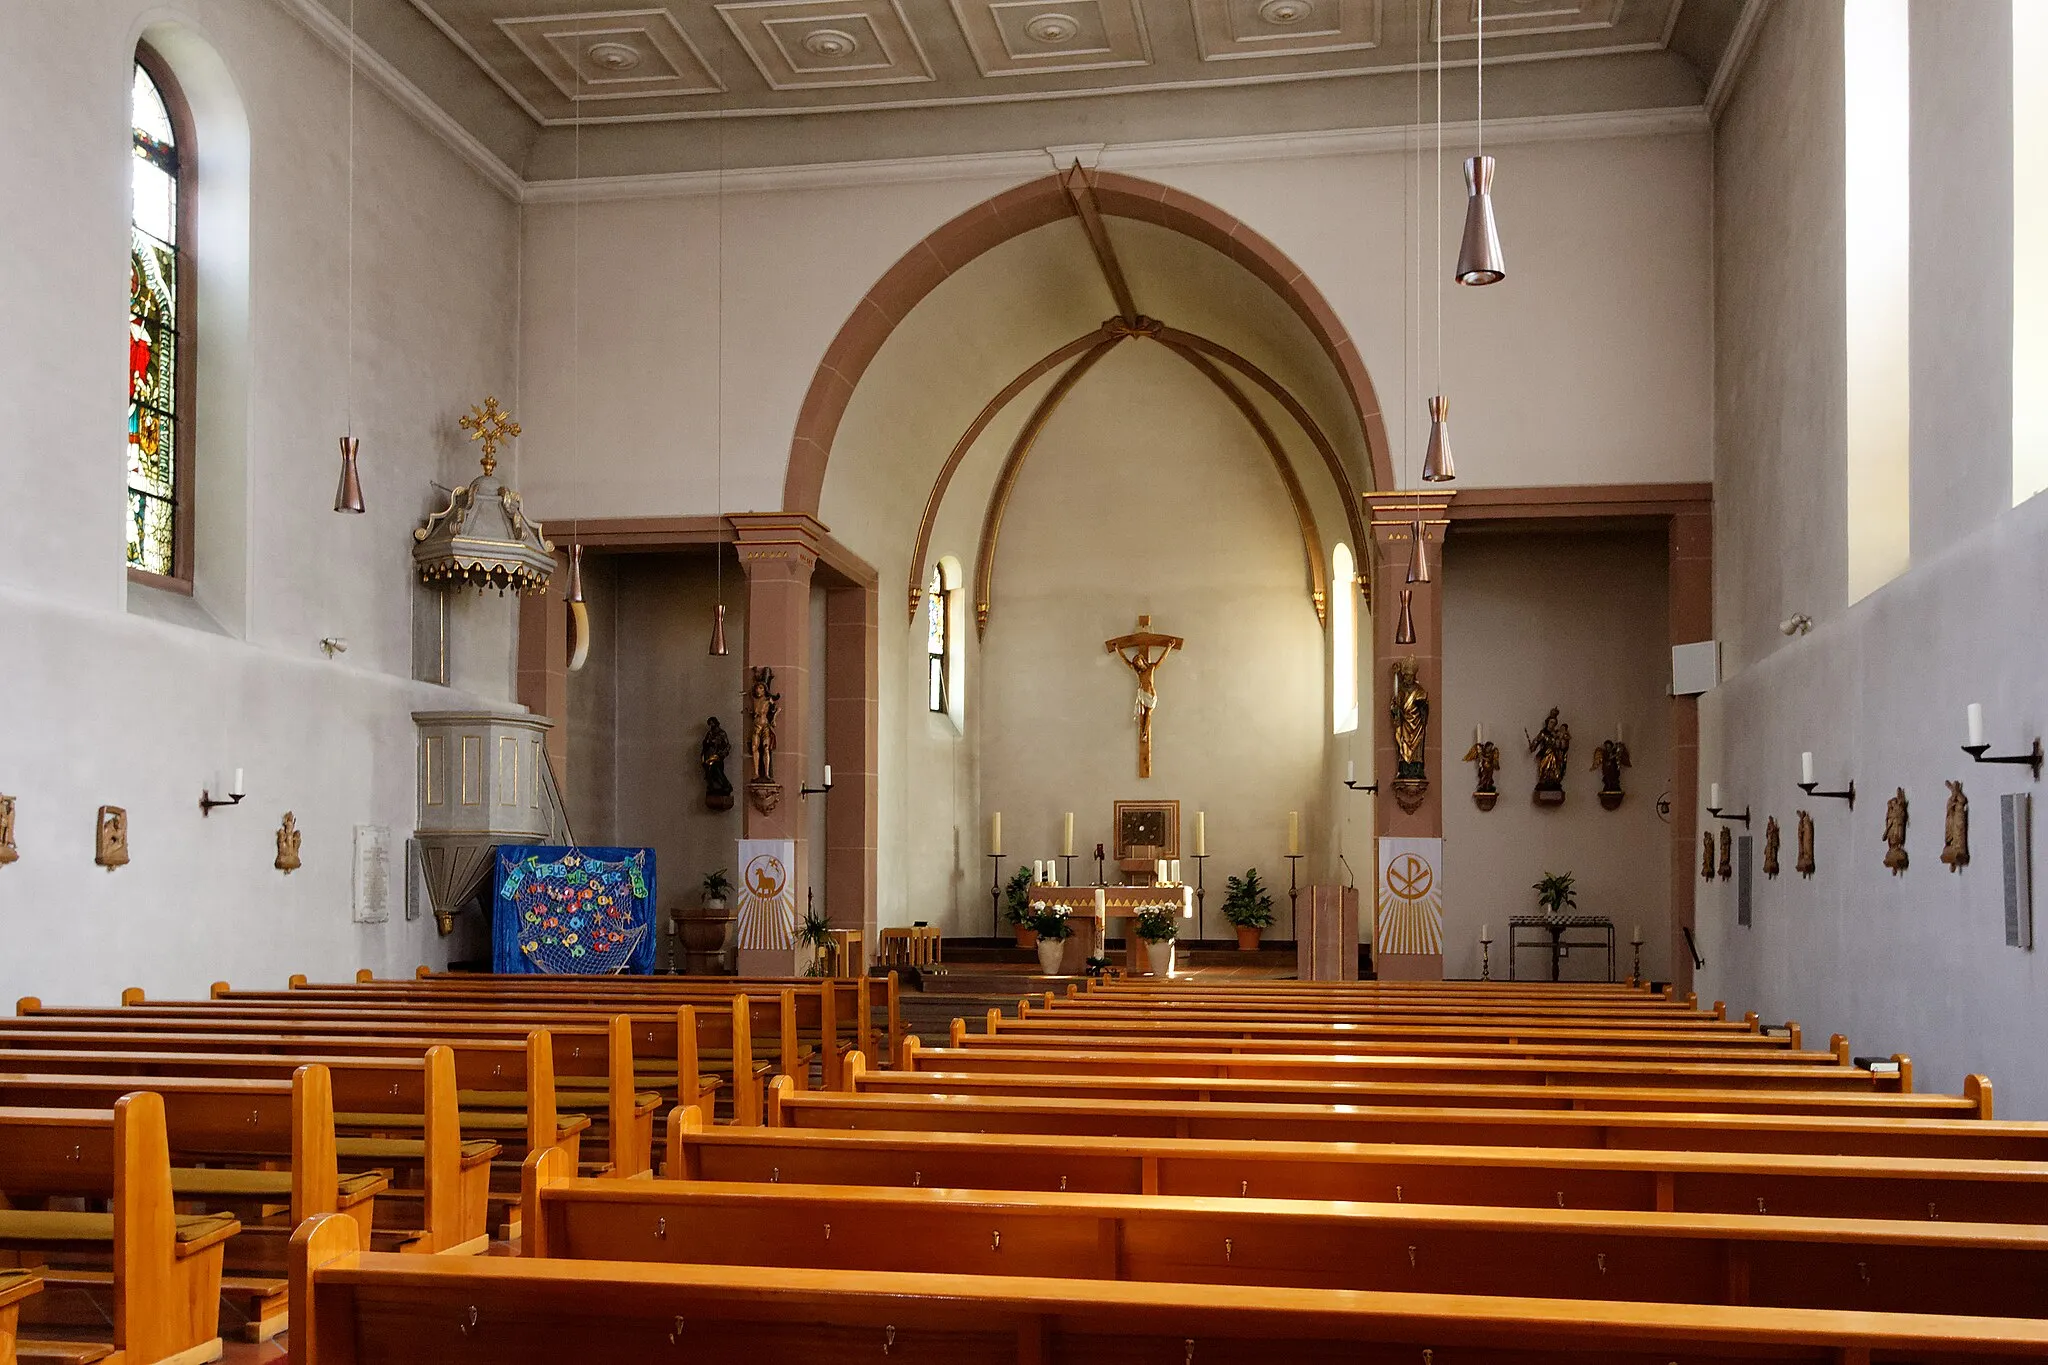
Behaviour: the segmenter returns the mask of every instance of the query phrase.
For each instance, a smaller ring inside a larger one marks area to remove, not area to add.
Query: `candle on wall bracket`
[[[223,798],[212,798],[208,789],[203,786],[200,807],[203,816],[210,816],[211,810],[215,808],[239,805],[245,797],[244,771],[239,768],[234,771],[233,779],[228,794]]]
[[[1371,794],[1377,794],[1378,788],[1376,783],[1368,784],[1360,784],[1355,779],[1355,761],[1347,761],[1346,774],[1344,785],[1349,790]]]
[[[2025,753],[1993,756],[1988,754],[1989,745],[1986,741],[1982,706],[1978,703],[1970,703],[1966,711],[1968,742],[1961,748],[1979,763],[2016,764],[2029,766],[2034,781],[2040,780],[2044,755],[2042,740],[2038,736],[2032,741],[2031,750]]]
[[[1845,800],[1853,811],[1855,801],[1855,785],[1852,779],[1843,790],[1825,791],[1819,790],[1814,774],[1815,770],[1812,751],[1806,751],[1801,754],[1801,774],[1800,789],[1809,795]]]
[[[1707,813],[1711,818],[1727,822],[1741,822],[1747,829],[1751,823],[1751,812],[1747,803],[1740,813],[1724,810],[1720,784],[1714,783],[1710,785]]]

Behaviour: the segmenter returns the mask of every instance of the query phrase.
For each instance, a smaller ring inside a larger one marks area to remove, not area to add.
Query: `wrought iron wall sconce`
[[[1751,824],[1751,812],[1748,804],[1740,814],[1724,810],[1722,803],[1721,791],[1718,783],[1710,784],[1709,801],[1705,811],[1711,818],[1727,822],[1741,822],[1747,829]]]
[[[1989,745],[1984,738],[1983,710],[1981,704],[1971,703],[1967,708],[1969,743],[1960,747],[1978,763],[2017,764],[2028,765],[2035,781],[2040,780],[2043,763],[2043,745],[2039,736],[2034,739],[2028,753],[2004,755],[1988,755]]]
[[[1376,783],[1366,784],[1360,784],[1355,781],[1355,762],[1347,760],[1347,767],[1344,785],[1349,790],[1371,794],[1377,794],[1378,788]]]
[[[234,780],[226,797],[221,799],[212,798],[209,791],[203,786],[199,805],[203,816],[210,816],[211,810],[218,807],[239,805],[245,798],[243,770],[237,768],[234,775]]]
[[[825,764],[822,786],[813,787],[800,785],[799,794],[801,798],[806,798],[810,795],[817,794],[828,794],[834,788],[831,764]]]
[[[1818,783],[1814,778],[1813,754],[1805,751],[1801,756],[1802,779],[1798,784],[1799,788],[1810,796],[1814,796],[1845,800],[1853,811],[1855,800],[1855,785],[1852,779],[1844,790],[1824,791],[1818,789]]]

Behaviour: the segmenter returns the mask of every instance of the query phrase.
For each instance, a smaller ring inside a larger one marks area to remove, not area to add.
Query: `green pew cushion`
[[[292,1173],[288,1171],[198,1168],[174,1168],[172,1172],[173,1193],[182,1197],[219,1197],[268,1196],[289,1197],[292,1187]],[[337,1191],[345,1198],[381,1187],[386,1178],[376,1173],[340,1174]]]
[[[373,1160],[417,1160],[424,1156],[424,1139],[342,1137],[337,1139],[337,1154],[351,1158]],[[460,1157],[466,1163],[495,1156],[502,1150],[501,1144],[490,1140],[472,1139],[460,1143]]]
[[[0,1209],[0,1242],[94,1242],[111,1243],[114,1236],[114,1218],[112,1214]],[[181,1243],[195,1242],[236,1225],[237,1220],[229,1214],[179,1215],[176,1220],[176,1238]]]

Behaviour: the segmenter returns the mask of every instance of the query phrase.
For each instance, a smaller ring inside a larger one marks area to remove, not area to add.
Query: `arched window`
[[[1358,605],[1355,561],[1348,545],[1339,542],[1332,553],[1332,605],[1331,624],[1333,733],[1355,732],[1359,723],[1358,676]]]
[[[192,223],[194,216],[194,150],[189,109],[166,64],[146,45],[137,47],[131,96],[132,166],[127,565],[137,578],[189,590],[191,543],[192,358],[190,343],[193,309]]]
[[[953,638],[953,594],[948,591],[942,566],[935,565],[926,593],[928,684],[928,708],[931,713],[949,713],[951,701],[951,646]]]

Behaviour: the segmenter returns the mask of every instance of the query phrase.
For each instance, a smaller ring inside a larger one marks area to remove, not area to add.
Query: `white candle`
[[[1074,847],[1074,813],[1070,811],[1064,814],[1063,821],[1063,833],[1061,851],[1061,856],[1073,857]]]
[[[1972,702],[1968,705],[1966,710],[1969,746],[1974,747],[1985,745],[1983,713],[1982,704]]]
[[[988,841],[988,853],[992,856],[999,856],[1003,853],[1002,842],[1002,819],[1000,811],[992,813]]]
[[[244,775],[244,769],[237,768],[234,773],[234,777],[229,794],[233,796],[239,796],[245,794]]]
[[[1350,783],[1355,781],[1355,761],[1347,761],[1346,772],[1346,782]]]
[[[1814,759],[1811,750],[1801,753],[1801,783],[1810,785],[1816,782],[1814,775]]]
[[[833,784],[831,765],[828,763],[824,765],[824,771],[823,784],[826,788],[830,788]]]
[[[1181,871],[1180,860],[1176,859],[1170,861],[1169,868],[1169,883],[1177,885],[1181,883]]]
[[[1165,859],[1156,860],[1155,869],[1155,883],[1163,885],[1167,880],[1167,863]]]
[[[1483,924],[1480,937],[1483,942],[1492,942],[1492,937],[1490,929],[1490,925]]]
[[[1640,945],[1644,942],[1642,930],[1642,926],[1639,923],[1634,926],[1631,941],[1632,945]]]
[[[1722,809],[1721,789],[1718,783],[1712,783],[1710,787],[1708,806],[1710,811]]]
[[[1301,854],[1301,843],[1299,815],[1298,811],[1290,811],[1288,817],[1287,855],[1292,856],[1297,856]]]
[[[1614,740],[1618,744],[1623,742],[1623,729],[1621,721],[1617,721],[1614,736]]]
[[[1483,724],[1476,724],[1474,734],[1474,746],[1484,743],[1483,730]]]
[[[1203,857],[1207,855],[1206,844],[1206,811],[1198,811],[1196,815],[1194,839],[1194,854],[1198,857]]]

